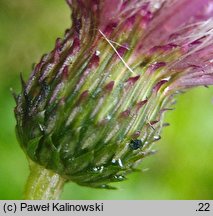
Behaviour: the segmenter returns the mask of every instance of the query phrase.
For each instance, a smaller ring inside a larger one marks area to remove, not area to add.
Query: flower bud
[[[124,180],[126,175],[134,170],[144,157],[153,153],[151,147],[154,142],[160,139],[160,133],[163,126],[163,118],[165,111],[170,110],[177,92],[200,85],[213,85],[213,79],[213,39],[213,26],[211,1],[203,1],[199,0],[191,1],[184,0],[164,1],[141,1],[103,0],[99,1],[91,0],[67,0],[72,10],[72,27],[66,31],[64,38],[56,40],[55,48],[48,54],[43,56],[33,70],[30,79],[25,83],[22,79],[22,90],[16,99],[17,103],[15,113],[17,122],[16,131],[22,148],[30,159],[36,163],[61,175],[66,179],[85,186],[105,188],[111,188],[107,183]]]

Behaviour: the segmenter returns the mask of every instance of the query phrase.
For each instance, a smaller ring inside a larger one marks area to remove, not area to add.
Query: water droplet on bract
[[[104,167],[105,166],[99,166],[97,167],[93,167],[93,169],[91,169],[95,172],[100,173],[103,171]]]
[[[161,136],[159,135],[155,135],[154,137],[154,141],[157,141],[161,139]]]
[[[108,185],[104,184],[103,184],[99,187],[102,188],[107,189],[108,187]]]
[[[39,124],[39,129],[40,127],[41,132],[45,132],[43,131],[45,130],[43,125]]]
[[[98,50],[96,50],[96,55],[99,56],[101,52]]]
[[[112,161],[110,161],[114,164],[117,164],[121,167],[123,167],[123,164],[121,159],[119,158],[120,159],[115,160],[117,159],[112,159]]]
[[[131,140],[130,144],[129,144],[131,149],[134,150],[136,150],[142,147],[142,141],[138,139],[134,139],[136,140]]]
[[[115,164],[116,163],[116,159],[112,159],[112,163]]]
[[[122,167],[123,167],[123,164],[120,158],[119,157],[118,162],[119,166]]]
[[[94,166],[93,171],[97,172],[99,170],[97,169],[99,168],[95,167]]]
[[[117,180],[121,181],[125,179],[125,177],[121,175],[116,175],[113,177]]]
[[[147,140],[144,144],[145,146],[149,144],[149,142]]]
[[[112,116],[111,115],[107,115],[106,118],[108,120],[110,120]]]

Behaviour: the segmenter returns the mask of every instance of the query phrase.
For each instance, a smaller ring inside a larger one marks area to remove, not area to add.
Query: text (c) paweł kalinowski
[[[22,212],[26,211],[27,212],[43,212],[48,211],[46,212],[53,211],[65,211],[63,212],[72,211],[88,212],[90,211],[94,212],[95,211],[97,212],[102,211],[104,210],[104,206],[103,203],[85,204],[79,204],[63,203],[63,204],[58,202],[54,203],[38,204],[30,204],[23,202],[21,203],[20,204],[20,211]]]

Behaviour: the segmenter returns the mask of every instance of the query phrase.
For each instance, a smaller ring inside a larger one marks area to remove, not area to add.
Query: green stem
[[[29,200],[53,200],[58,199],[63,188],[64,184],[66,180],[59,175],[50,170],[48,170],[34,163],[33,163],[31,164],[30,165],[30,174],[27,181],[25,189],[24,198],[24,199]]]

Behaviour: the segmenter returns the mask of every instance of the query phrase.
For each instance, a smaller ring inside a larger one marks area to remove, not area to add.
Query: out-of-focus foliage
[[[171,123],[171,126],[164,129],[162,140],[156,144],[157,154],[145,159],[141,169],[147,172],[140,172],[130,175],[128,180],[121,183],[116,183],[118,190],[98,190],[78,186],[73,183],[67,184],[62,195],[62,199],[213,199],[213,189],[212,191],[213,173],[212,159],[213,153],[213,107],[212,103],[213,93],[213,88],[200,88],[191,91],[178,97],[178,102],[175,110],[167,113],[166,117],[166,121]],[[21,199],[23,189],[28,173],[28,163],[24,154],[17,143],[14,130],[15,124],[15,120],[13,115],[14,101],[11,95],[10,88],[13,88],[16,92],[20,90],[19,72],[22,72],[26,80],[30,73],[32,63],[38,61],[42,54],[51,50],[57,37],[62,36],[65,29],[70,26],[70,12],[65,2],[58,0],[47,1],[41,0],[32,1],[26,0],[13,1],[1,0],[0,5],[0,199]]]

